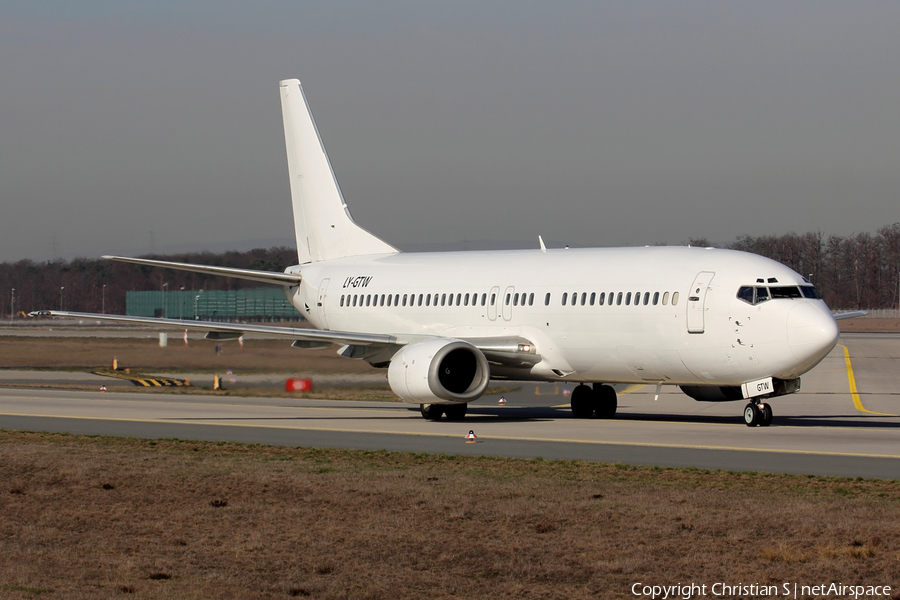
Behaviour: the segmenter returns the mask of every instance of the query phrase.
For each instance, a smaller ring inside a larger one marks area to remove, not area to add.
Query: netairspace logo
[[[646,597],[652,600],[682,599],[687,600],[704,597],[730,597],[741,596],[801,599],[809,597],[859,600],[864,599],[880,599],[891,595],[891,586],[846,585],[839,583],[812,585],[805,585],[794,582],[786,582],[779,585],[746,584],[740,583],[735,585],[723,583],[701,584],[650,585],[638,582],[631,587],[632,595],[639,597]]]

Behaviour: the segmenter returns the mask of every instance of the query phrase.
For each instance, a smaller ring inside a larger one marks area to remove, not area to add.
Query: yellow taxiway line
[[[855,407],[858,411],[871,414],[896,417],[898,415],[873,411],[865,408],[861,401],[856,384],[851,362],[848,348],[843,345],[839,345],[843,349],[850,392]]]

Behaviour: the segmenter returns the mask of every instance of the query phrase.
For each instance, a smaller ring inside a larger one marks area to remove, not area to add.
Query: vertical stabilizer
[[[299,264],[352,256],[394,253],[398,250],[357,225],[351,218],[302,90],[298,79],[280,81],[282,109]]]

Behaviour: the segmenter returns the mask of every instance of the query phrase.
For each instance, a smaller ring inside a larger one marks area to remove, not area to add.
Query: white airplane
[[[419,405],[425,419],[463,419],[469,403],[483,395],[491,379],[577,383],[570,397],[574,418],[613,418],[617,408],[617,395],[611,384],[655,384],[657,399],[662,385],[678,385],[688,395],[699,401],[748,400],[743,417],[748,426],[771,424],[773,414],[767,399],[798,391],[801,375],[819,363],[835,346],[839,331],[834,316],[809,281],[786,266],[754,254],[713,248],[667,247],[576,249],[540,249],[511,251],[403,253],[357,225],[350,216],[298,79],[280,81],[284,126],[299,263],[280,273],[110,256],[110,260],[240,278],[283,286],[288,299],[317,329],[305,329],[51,311],[36,314],[122,321],[205,330],[209,339],[233,339],[249,331],[291,338],[296,348],[319,348],[339,343],[338,354],[386,368],[390,387],[405,402]]]

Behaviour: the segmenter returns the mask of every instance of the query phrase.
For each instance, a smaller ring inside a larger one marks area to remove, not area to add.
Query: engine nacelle
[[[388,378],[391,389],[405,402],[415,404],[449,404],[472,401],[478,398],[486,391],[490,378],[490,367],[483,353],[471,344],[458,340],[436,339],[405,346],[392,357],[388,370]]]

